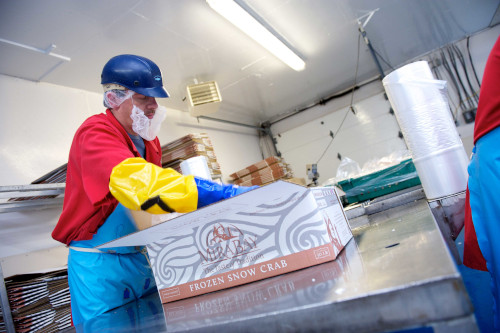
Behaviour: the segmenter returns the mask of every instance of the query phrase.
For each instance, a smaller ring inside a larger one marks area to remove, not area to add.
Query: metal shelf
[[[26,210],[39,210],[54,207],[61,206],[63,202],[65,187],[65,183],[49,183],[45,184],[16,185],[12,186],[0,186],[0,213],[14,212],[20,212]],[[7,333],[14,333],[15,329],[9,304],[2,268],[0,264],[0,308]]]
[[[14,185],[15,186],[0,186],[0,213],[28,210],[37,210],[60,206],[62,205],[64,196],[65,183],[50,183],[48,184]]]

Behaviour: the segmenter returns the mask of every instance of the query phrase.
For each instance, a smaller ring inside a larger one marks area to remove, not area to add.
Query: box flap
[[[179,233],[185,228],[192,228],[206,224],[225,217],[233,213],[243,211],[250,213],[253,211],[261,210],[260,206],[264,204],[269,205],[284,200],[289,197],[292,193],[309,191],[308,188],[281,180],[236,196],[202,208],[148,228],[128,235],[98,246],[97,249],[127,246],[140,246],[148,244]]]

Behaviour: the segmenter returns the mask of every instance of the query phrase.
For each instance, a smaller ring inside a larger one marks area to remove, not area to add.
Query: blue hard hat
[[[101,84],[117,84],[142,95],[153,97],[169,97],[168,93],[163,87],[161,71],[155,63],[149,59],[140,56],[128,54],[114,56],[104,66],[101,76]]]

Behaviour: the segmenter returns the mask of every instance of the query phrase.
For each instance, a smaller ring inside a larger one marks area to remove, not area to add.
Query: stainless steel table
[[[472,306],[460,275],[430,210],[426,200],[419,200],[371,215],[365,215],[352,219],[354,237],[335,261],[234,288],[162,305],[156,293],[94,319],[76,328],[78,332],[179,332],[185,331],[208,332],[384,332],[408,330],[412,332],[478,332]]]

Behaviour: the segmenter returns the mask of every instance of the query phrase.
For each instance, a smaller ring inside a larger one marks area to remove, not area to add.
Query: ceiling
[[[243,5],[247,6],[279,34],[306,62],[305,70],[297,72],[285,65],[211,9],[204,0],[14,0],[0,0],[0,73],[29,80],[45,82],[102,93],[99,80],[102,67],[108,59],[117,54],[130,53],[145,56],[156,62],[162,70],[165,86],[172,97],[159,101],[165,106],[188,112],[186,86],[193,83],[216,80],[223,100],[218,111],[212,117],[258,126],[263,121],[275,121],[298,110],[349,88],[355,83],[362,83],[377,77],[380,73],[368,48],[362,41],[358,44],[358,17],[363,24],[385,73],[427,52],[480,31],[499,22],[498,0],[245,0]],[[70,58],[70,62],[33,49],[42,50]],[[367,21],[367,14],[374,11],[373,17]]]

